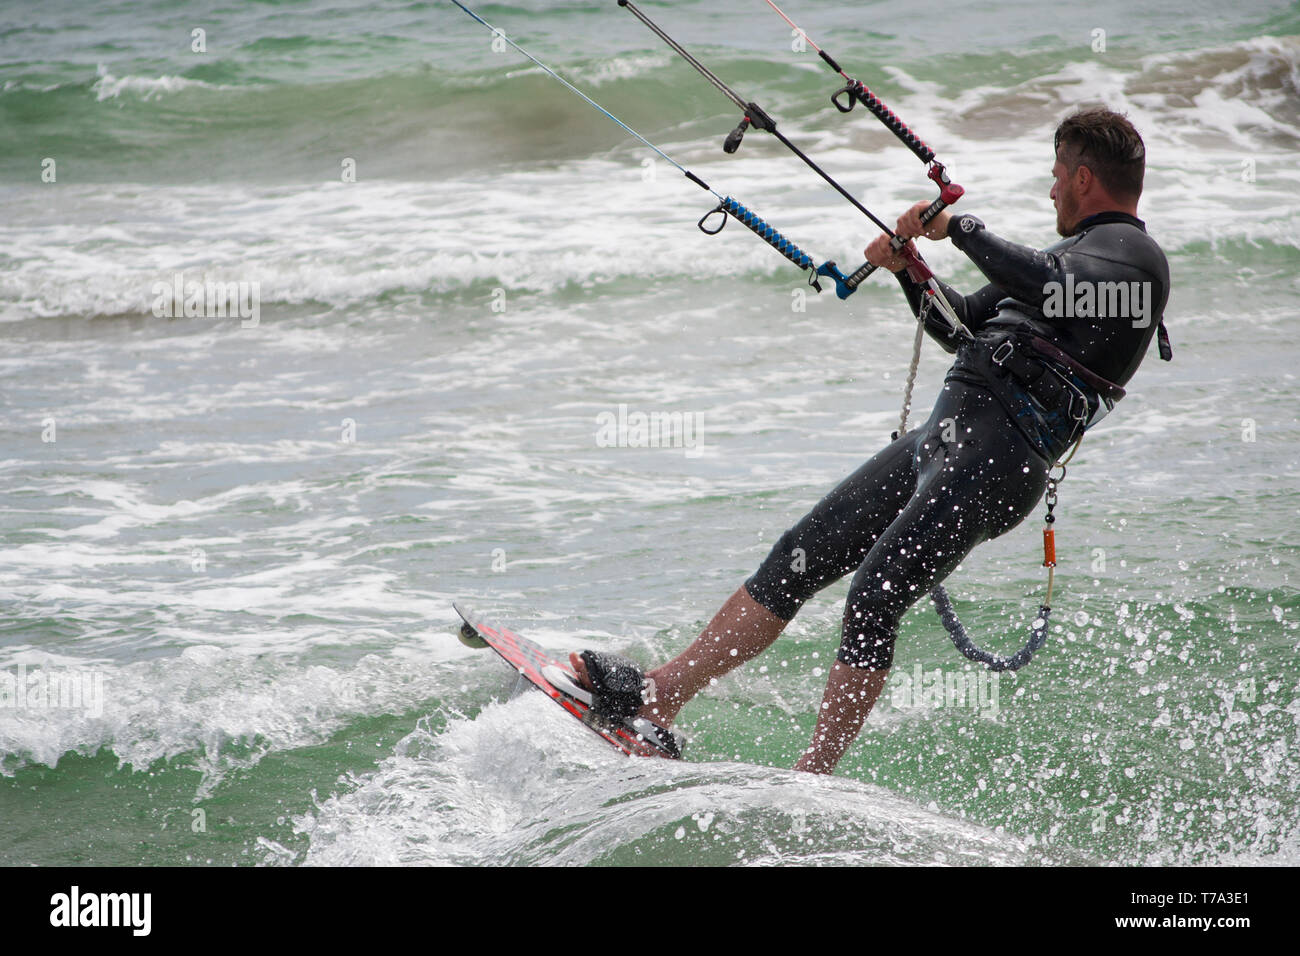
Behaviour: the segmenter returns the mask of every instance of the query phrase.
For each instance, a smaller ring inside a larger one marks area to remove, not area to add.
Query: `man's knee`
[[[864,632],[850,636],[845,634],[835,658],[842,663],[858,669],[887,670],[892,666],[894,654],[895,639],[893,634],[871,636]]]
[[[875,669],[887,669],[892,665],[895,639],[901,619],[915,599],[914,588],[904,586],[910,575],[898,573],[896,581],[881,578],[883,573],[865,563],[855,576],[846,600],[842,620],[841,645],[836,659],[850,666]]]
[[[802,605],[818,589],[809,572],[807,551],[800,545],[794,529],[789,529],[780,537],[756,572],[745,583],[746,590],[756,602],[781,619],[788,621],[794,617]]]

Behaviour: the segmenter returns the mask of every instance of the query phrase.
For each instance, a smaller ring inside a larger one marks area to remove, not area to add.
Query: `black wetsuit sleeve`
[[[1163,331],[1163,314],[1169,291],[1169,265],[1158,244],[1146,234],[1144,224],[1131,215],[1116,210],[1092,215],[1076,225],[1074,233],[1042,251],[1010,242],[987,231],[980,220],[968,214],[953,217],[947,228],[948,237],[1006,297],[997,303],[998,313],[984,328],[1028,333],[1046,340],[1101,377],[1121,386],[1134,374],[1152,338]],[[1161,338],[1162,358],[1169,353],[1166,336]]]
[[[971,295],[964,296],[946,283],[936,279],[940,290],[964,325],[974,332],[997,313],[996,303],[1007,296],[1005,292],[993,284],[987,285]],[[925,317],[925,330],[946,352],[953,353],[960,344],[960,340],[943,317],[937,310],[927,310]],[[920,313],[926,294],[925,287],[911,279],[906,269],[894,274],[900,283],[914,315]]]
[[[948,237],[958,249],[965,253],[993,284],[1003,291],[1003,296],[1039,306],[1044,298],[1044,287],[1049,281],[1062,281],[1065,269],[1062,255],[1012,243],[988,231],[979,220],[972,216],[954,217],[948,224]]]

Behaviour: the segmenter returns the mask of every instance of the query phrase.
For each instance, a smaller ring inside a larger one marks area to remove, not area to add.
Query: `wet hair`
[[[1125,116],[1100,107],[1081,110],[1063,120],[1055,132],[1055,146],[1058,157],[1072,174],[1082,165],[1087,166],[1107,191],[1117,198],[1136,199],[1142,192],[1145,164],[1145,147],[1141,136]]]

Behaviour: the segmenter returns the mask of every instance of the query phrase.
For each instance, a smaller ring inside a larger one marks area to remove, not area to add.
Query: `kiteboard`
[[[557,687],[543,675],[543,671],[554,668],[562,672],[576,684],[577,678],[567,661],[559,661],[538,645],[508,629],[486,621],[468,609],[453,602],[453,607],[463,620],[458,636],[463,644],[475,649],[490,648],[532,685],[540,690],[567,712],[607,742],[625,754],[635,756],[670,758],[674,756],[653,740],[651,735],[639,733],[635,725],[636,719],[616,724],[599,719],[588,704]]]

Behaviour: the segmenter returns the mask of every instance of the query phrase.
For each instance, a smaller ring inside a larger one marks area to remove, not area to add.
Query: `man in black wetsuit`
[[[899,437],[840,484],[779,539],[757,572],[736,591],[687,651],[646,675],[654,681],[658,699],[640,707],[639,715],[667,728],[685,702],[728,671],[766,650],[809,596],[855,570],[843,615],[841,645],[832,666],[812,742],[795,769],[828,774],[856,736],[886,681],[899,621],[908,608],[945,578],[977,544],[1007,532],[1031,512],[1045,491],[1048,470],[1071,444],[1118,400],[1158,332],[1162,358],[1171,354],[1161,319],[1170,288],[1167,261],[1135,215],[1146,165],[1143,140],[1124,116],[1095,108],[1069,117],[1057,128],[1052,190],[1061,241],[1040,252],[993,236],[975,216],[939,213],[926,228],[920,224],[921,201],[898,220],[898,235],[952,240],[988,278],[989,284],[968,297],[941,283],[942,292],[966,329],[957,330],[934,309],[923,314],[927,331],[956,358],[927,423]],[[924,307],[924,293],[882,235],[865,250],[869,261],[894,271],[914,311]],[[585,687],[604,681],[576,653],[570,660]]]

